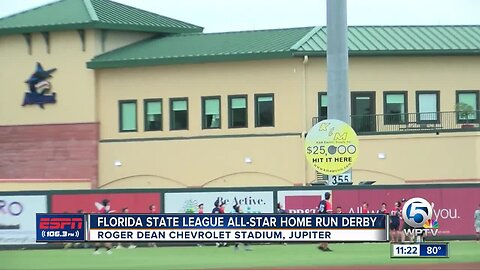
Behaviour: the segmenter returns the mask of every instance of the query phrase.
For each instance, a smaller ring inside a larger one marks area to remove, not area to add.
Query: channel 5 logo
[[[77,218],[57,217],[42,217],[44,218],[40,218],[39,227],[39,229],[58,229],[62,230],[67,229],[82,229],[83,227],[83,218]]]
[[[403,207],[402,216],[406,224],[412,228],[404,228],[403,230],[406,235],[423,235],[428,236],[429,233],[434,236],[437,236],[439,226],[437,221],[432,221],[433,209],[431,204],[427,201],[425,199],[416,197],[409,200],[405,203]]]

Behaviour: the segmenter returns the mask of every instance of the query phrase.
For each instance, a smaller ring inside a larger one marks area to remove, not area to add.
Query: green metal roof
[[[0,34],[11,34],[35,32],[64,30],[81,29],[103,29],[166,33],[183,33],[200,32],[204,29],[198,26],[163,16],[108,0],[62,0],[6,17],[0,19]]]
[[[480,26],[473,25],[471,26],[355,26],[349,27],[348,36],[348,41],[349,55],[417,55],[425,55],[429,54],[442,55],[469,54],[480,54]],[[325,55],[327,46],[327,32],[325,26],[317,31],[312,32],[304,41],[293,48],[296,55]]]
[[[144,41],[97,56],[86,65],[90,68],[107,68],[171,64],[245,60],[292,57],[305,55],[322,56],[326,55],[327,45],[326,41],[327,37],[326,27],[300,28],[206,34],[202,33],[173,35]],[[353,26],[349,28],[348,38],[349,54],[353,56],[362,55],[480,55],[480,26]]]
[[[290,48],[311,31],[311,27],[306,28],[300,28],[269,30],[217,33],[204,34],[206,33],[181,34],[152,39],[133,44],[98,56],[88,63],[88,68],[98,68],[155,65],[164,64],[206,62],[246,60],[273,58],[278,58],[293,57]]]

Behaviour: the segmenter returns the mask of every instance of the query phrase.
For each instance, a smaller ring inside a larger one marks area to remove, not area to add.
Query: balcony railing
[[[426,133],[449,132],[476,131],[480,131],[480,110],[468,115],[462,115],[454,110],[449,112],[415,113],[384,114],[366,115],[351,115],[351,125],[359,135],[389,134],[412,133]],[[312,120],[312,126],[325,118],[314,117]]]

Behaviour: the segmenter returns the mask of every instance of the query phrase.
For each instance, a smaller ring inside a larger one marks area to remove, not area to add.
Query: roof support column
[[[104,29],[100,30],[101,34],[101,47],[102,53],[106,51],[106,45],[107,35],[108,31]]]
[[[43,32],[41,33],[44,39],[46,47],[46,50],[47,54],[50,54],[50,33],[48,32]]]
[[[86,51],[86,44],[85,35],[85,31],[84,29],[80,29],[76,31],[78,32],[82,45],[82,51]]]
[[[27,33],[23,34],[23,35],[25,39],[25,41],[27,45],[28,54],[31,55],[32,55],[32,44],[31,35],[30,33]]]

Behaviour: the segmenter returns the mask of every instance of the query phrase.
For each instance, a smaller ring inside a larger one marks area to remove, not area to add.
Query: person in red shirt
[[[333,211],[331,202],[329,201],[331,196],[329,192],[326,192],[325,195],[325,199],[320,201],[318,208],[318,212],[321,214],[331,214],[332,212]]]
[[[388,214],[387,206],[386,203],[383,202],[381,205],[381,207],[377,212],[377,213],[382,214]]]
[[[111,210],[111,207],[110,200],[106,199],[103,199],[101,203],[95,202],[95,205],[98,211],[103,214],[107,214],[115,212],[114,210]],[[95,246],[95,250],[93,254],[95,255],[99,255],[100,253],[100,249],[103,245],[106,249],[106,253],[109,255],[113,254],[112,253],[111,248],[112,250],[112,243],[96,243]]]
[[[148,208],[149,212],[149,213],[153,214],[156,213],[156,206],[153,204],[151,204],[151,206],[150,204]],[[147,244],[149,245],[147,246],[152,247],[157,247],[156,243],[152,242],[151,242]]]
[[[243,212],[240,204],[236,203],[233,207],[234,211],[238,214],[242,214]],[[246,251],[250,251],[252,250],[249,244],[247,243],[243,243],[245,250]],[[236,251],[240,248],[239,247],[240,243],[235,243],[234,247]]]
[[[126,207],[122,209],[122,213],[127,214],[129,213],[129,209],[130,208]],[[129,249],[133,249],[137,247],[132,243],[129,243],[128,246]],[[122,243],[118,243],[118,246],[117,244],[116,249],[120,249],[124,247],[123,246]]]
[[[220,214],[224,214],[225,212],[225,203],[223,202],[221,202],[219,207],[220,209]]]
[[[325,196],[325,199],[321,201],[318,207],[318,213],[321,214],[331,214],[332,212],[333,211],[331,202],[329,201],[331,196],[332,195],[328,192],[326,192],[324,198]],[[319,246],[318,248],[323,251],[332,251],[328,246],[328,242],[322,242]]]
[[[400,242],[401,240],[402,233],[400,229],[401,209],[401,203],[402,202],[399,201],[395,202],[394,207],[390,213],[390,227],[391,241],[395,243],[396,242]]]
[[[361,213],[363,214],[367,214],[369,213],[368,209],[368,205],[369,206],[367,202],[364,202],[362,206]]]
[[[220,201],[220,198],[218,198],[214,203],[214,207],[212,211],[212,214],[224,214],[225,208],[225,202]],[[229,244],[225,242],[216,242],[216,246],[219,247],[225,247]]]
[[[200,214],[204,214],[204,205],[205,204],[202,203],[198,204],[198,209],[197,213]],[[199,247],[201,247],[204,246],[200,243],[197,243],[198,248]]]
[[[221,202],[219,206],[219,208],[220,214],[224,214],[225,212],[225,202]],[[227,247],[228,245],[228,243],[226,242],[224,242],[220,244],[224,247]]]

